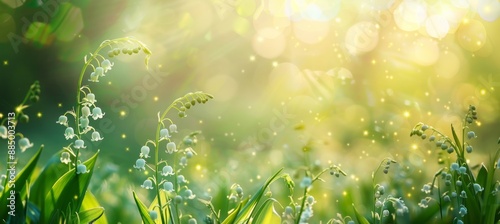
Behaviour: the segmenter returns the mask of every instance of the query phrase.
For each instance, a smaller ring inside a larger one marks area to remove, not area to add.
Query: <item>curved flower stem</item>
[[[159,160],[159,148],[160,130],[162,125],[162,121],[166,118],[165,117],[172,108],[176,105],[179,100],[182,100],[183,97],[176,99],[161,115],[158,122],[157,127],[154,144],[155,146],[155,176],[157,180],[159,180],[160,176],[159,175],[159,166],[158,168]],[[160,181],[156,181],[156,191],[158,199],[158,203],[161,211],[162,207],[163,209],[162,200],[160,194],[159,186],[159,182]],[[162,221],[162,223],[166,223],[165,218],[163,212],[160,212],[160,216]],[[175,177],[174,182],[174,187],[178,186],[176,185],[177,181]],[[174,166],[175,166],[175,162],[174,161]]]
[[[144,51],[147,55],[146,60],[146,66],[149,59],[151,52],[141,41],[128,37],[120,38],[111,40],[107,40],[101,43],[101,44],[94,52],[90,54],[90,58],[85,58],[85,64],[82,69],[78,80],[77,89],[76,99],[75,112],[75,118],[76,134],[80,140],[81,138],[81,133],[79,125],[80,123],[80,113],[82,104],[81,99],[81,90],[82,86],[83,78],[88,67],[90,66],[94,67],[92,62],[97,61],[98,65],[101,63],[97,60],[99,56],[100,57],[105,58],[98,53],[106,47],[110,46],[114,44],[117,44],[125,42],[138,44]],[[77,149],[76,157],[76,161],[78,161],[79,153],[79,149]],[[75,171],[76,173],[76,168]]]

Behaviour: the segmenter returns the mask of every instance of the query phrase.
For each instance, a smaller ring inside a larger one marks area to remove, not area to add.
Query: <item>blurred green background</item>
[[[477,107],[479,119],[474,126],[479,139],[472,142],[475,150],[471,157],[474,164],[488,161],[488,155],[493,151],[499,136],[500,64],[500,3],[495,0],[408,1],[358,0],[186,0],[159,1],[110,0],[104,1],[0,0],[0,110],[3,116],[20,102],[35,79],[40,81],[42,93],[40,102],[27,109],[31,119],[29,123],[18,127],[37,147],[44,143],[46,150],[43,156],[45,160],[68,143],[63,136],[64,129],[55,123],[59,115],[74,107],[78,74],[83,64],[83,57],[98,47],[103,40],[130,35],[146,43],[153,52],[149,71],[145,68],[142,55],[113,57],[114,67],[99,83],[89,84],[112,125],[94,124],[103,133],[104,141],[88,146],[87,150],[93,152],[101,148],[100,165],[103,175],[96,186],[109,203],[116,206],[108,217],[118,222],[131,213],[119,215],[121,199],[110,192],[120,193],[119,197],[130,198],[130,189],[137,189],[145,176],[131,170],[143,143],[154,136],[157,112],[166,108],[172,101],[188,92],[201,90],[213,94],[216,100],[191,110],[187,119],[174,119],[183,135],[197,129],[202,131],[197,148],[199,155],[191,169],[194,188],[208,195],[213,194],[217,186],[238,182],[243,185],[253,186],[281,167],[286,167],[289,172],[303,164],[301,149],[306,144],[313,148],[310,158],[324,165],[330,162],[340,165],[350,175],[346,179],[329,181],[317,193],[327,201],[336,202],[334,195],[348,195],[348,185],[357,190],[360,181],[370,182],[369,176],[383,158],[391,157],[400,163],[401,175],[385,181],[401,182],[405,197],[411,198],[420,193],[421,181],[430,181],[438,157],[430,144],[408,136],[414,124],[421,121],[436,127],[448,135],[450,122],[458,126],[470,103]],[[334,209],[321,213],[332,217],[338,210]],[[297,125],[303,125],[303,130],[294,130]],[[30,157],[28,151],[19,158]],[[122,187],[122,192],[113,188]]]

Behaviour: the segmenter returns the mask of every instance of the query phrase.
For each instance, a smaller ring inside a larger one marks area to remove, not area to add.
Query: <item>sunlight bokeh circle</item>
[[[404,1],[398,6],[394,12],[394,19],[397,27],[404,31],[415,31],[419,29],[424,22],[427,16],[427,12],[424,3],[416,1]]]
[[[265,28],[260,30],[254,35],[253,40],[253,48],[256,53],[260,56],[267,58],[273,58],[277,57],[283,53],[285,49],[286,45],[286,41],[284,35],[279,31],[275,29],[271,28]]]
[[[497,1],[499,0],[479,0],[477,6],[477,11],[481,18],[485,20],[485,21],[492,22],[496,20],[500,15],[500,2]]]
[[[314,44],[320,42],[325,39],[328,34],[330,25],[326,22],[317,21],[311,20],[300,20],[302,21],[297,21],[292,24],[294,36],[301,41],[308,44]]]
[[[440,39],[445,37],[449,31],[450,27],[448,22],[444,16],[440,15],[435,15],[428,17],[425,23],[427,33],[432,37]]]
[[[439,58],[439,47],[437,41],[436,41],[429,37],[421,37],[414,41],[409,49],[408,53],[408,57],[414,62],[419,65],[428,66],[434,64]]]
[[[228,75],[218,75],[211,77],[206,81],[205,86],[206,91],[212,93],[212,94],[217,96],[217,100],[224,101],[226,101],[232,99],[237,91],[238,87],[238,84],[236,80],[232,77]]]
[[[373,22],[369,21],[363,21],[365,22],[360,22],[350,27],[346,33],[345,40],[346,47],[349,52],[354,55],[358,55],[366,53],[371,51],[377,46],[379,39],[379,30],[378,25]]]
[[[328,21],[336,17],[340,10],[341,4],[341,0],[319,0],[315,1],[293,0],[287,0],[284,5],[284,11],[286,16],[295,21],[303,20],[324,21]]]
[[[268,94],[274,95],[278,95],[295,93],[303,91],[307,84],[307,80],[305,80],[299,68],[295,64],[287,62],[285,62],[277,65],[271,72],[269,76],[269,83],[270,93]]]
[[[447,52],[442,54],[441,54],[438,61],[437,62],[434,66],[434,70],[437,76],[445,78],[450,79],[456,76],[458,73],[460,69],[460,61],[456,54],[451,52]]]
[[[476,51],[482,48],[486,42],[487,35],[486,30],[483,24],[476,20],[471,20],[461,24],[456,33],[456,37],[457,41],[461,47],[472,52]]]

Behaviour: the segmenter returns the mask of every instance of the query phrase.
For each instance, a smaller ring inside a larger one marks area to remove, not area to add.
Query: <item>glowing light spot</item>
[[[366,136],[370,133],[369,132],[365,130],[363,133],[364,136]]]
[[[121,117],[125,117],[127,115],[126,112],[127,111],[122,111],[124,110],[120,111],[120,115]]]
[[[58,105],[58,107],[62,107],[62,103],[58,103],[57,107]]]
[[[196,166],[196,170],[199,170],[197,171],[201,170],[201,165],[197,164]]]
[[[256,152],[254,150],[252,153],[252,156],[256,156]]]
[[[4,60],[3,63],[3,65],[7,66],[8,65],[8,61],[6,60]]]
[[[325,193],[324,195],[323,193],[323,197],[326,198],[329,196]]]
[[[278,62],[274,61],[273,63],[272,61],[272,66],[275,67],[279,66],[278,65]]]
[[[477,121],[475,122],[477,126],[481,126],[482,123],[479,121]]]
[[[415,150],[419,148],[418,147],[416,144],[414,144],[410,147]]]
[[[383,102],[381,103],[385,102],[385,98],[381,98],[380,101],[381,102]]]
[[[345,196],[347,196],[347,192],[345,191],[343,191],[342,195]]]
[[[43,114],[40,112],[38,112],[37,115],[38,118],[41,118]]]
[[[407,195],[408,198],[411,198],[412,196],[411,192],[410,194],[409,192]]]
[[[125,149],[126,152],[130,151],[130,148],[128,147],[126,148]]]
[[[260,174],[259,176],[258,174],[256,178],[258,179],[256,180],[258,180],[262,179],[261,178]]]
[[[131,173],[132,173],[132,169],[128,169],[128,172]]]
[[[371,64],[375,65],[377,63],[375,59],[374,58],[371,62]]]
[[[327,133],[328,136],[332,136],[332,133],[330,132]]]
[[[485,89],[481,89],[481,92],[480,90],[481,95],[485,95],[486,94],[486,90]]]
[[[146,176],[149,175],[149,171],[147,170],[143,172],[145,176],[146,174]]]
[[[253,55],[252,54],[249,58],[250,61],[255,61],[256,59],[257,58]]]
[[[199,124],[203,124],[203,120],[199,120]]]
[[[127,137],[126,134],[122,134],[121,137],[123,139],[125,139]]]
[[[152,99],[156,102],[159,100],[158,96],[156,96]]]
[[[4,116],[3,113],[0,113],[0,118],[1,120]]]
[[[112,82],[110,81],[109,80],[108,85],[112,85]]]
[[[407,111],[406,110],[403,114],[404,117],[409,118],[410,117],[410,113]]]

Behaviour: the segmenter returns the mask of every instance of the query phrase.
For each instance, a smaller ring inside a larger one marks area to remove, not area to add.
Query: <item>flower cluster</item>
[[[431,126],[427,125],[428,124],[418,123],[413,129],[410,134],[410,136],[417,135],[423,139],[427,139],[426,131],[430,130],[429,136],[428,138],[430,142],[435,142],[435,146],[450,154],[456,152],[460,156],[464,152],[458,150],[462,148],[462,146],[457,146],[455,142],[451,139],[440,132]],[[464,119],[464,130],[469,127],[466,125],[472,124],[474,120],[477,120],[477,115],[476,106],[470,105],[467,113]],[[472,153],[473,149],[472,145],[465,141],[463,149],[468,153]],[[466,134],[468,140],[471,140],[477,137],[474,131],[468,131]]]
[[[19,122],[24,123],[29,123],[29,116],[24,113],[24,109],[28,108],[30,106],[27,104],[28,98],[31,102],[35,103],[39,101],[41,90],[39,82],[35,81],[31,86],[20,105],[15,108],[15,112],[9,113],[0,123],[0,138],[5,139],[9,138],[9,142],[10,141],[14,142],[15,136],[17,135],[21,137],[18,141],[19,149],[23,152],[29,148],[33,147],[33,143],[29,142],[31,141],[21,133],[16,131],[16,127]],[[9,127],[5,126],[6,121]]]

